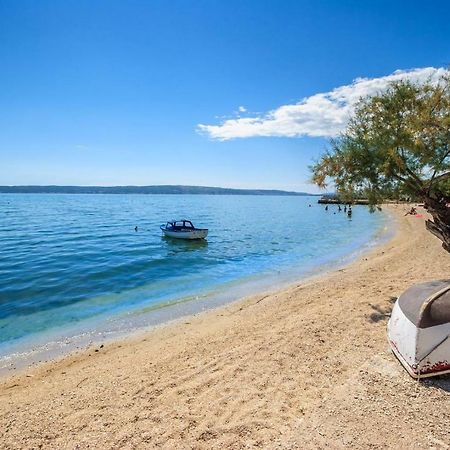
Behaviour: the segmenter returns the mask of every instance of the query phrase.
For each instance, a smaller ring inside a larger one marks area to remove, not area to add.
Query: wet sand
[[[389,350],[386,337],[386,325],[393,302],[404,289],[416,282],[450,277],[450,256],[440,248],[440,242],[424,229],[424,217],[403,216],[407,206],[391,206],[391,210],[398,221],[398,232],[393,239],[349,266],[274,294],[256,296],[161,327],[140,336],[88,350],[25,371],[2,381],[0,387],[0,448],[56,448],[60,449],[109,448],[119,449],[144,448],[189,449],[231,448],[450,448],[450,375],[418,382],[411,379]]]

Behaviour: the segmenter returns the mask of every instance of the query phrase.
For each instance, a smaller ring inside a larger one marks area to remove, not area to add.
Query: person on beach
[[[341,212],[342,210],[341,206],[339,204],[338,206],[338,211]]]
[[[328,211],[328,205],[326,205],[325,210],[326,211]]]
[[[348,206],[344,205],[344,213],[348,212],[347,211],[347,207]]]
[[[411,207],[411,209],[407,212],[406,212],[405,216],[410,215],[416,215],[417,213],[416,209],[415,207]]]
[[[349,206],[347,214],[349,218],[352,216],[352,209],[350,205]]]

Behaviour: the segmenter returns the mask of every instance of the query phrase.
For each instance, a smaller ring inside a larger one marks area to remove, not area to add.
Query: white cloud
[[[375,94],[385,89],[391,81],[408,80],[415,82],[425,81],[429,79],[433,81],[437,80],[444,74],[449,72],[445,69],[429,67],[409,70],[399,70],[390,75],[378,78],[357,78],[351,84],[338,87],[329,92],[316,94],[305,98],[294,104],[284,105],[259,116],[226,119],[220,125],[210,125],[198,124],[198,131],[209,136],[213,139],[226,140],[237,138],[262,137],[276,136],[281,137],[299,137],[303,136],[320,137],[335,137],[344,129],[356,103],[360,98]],[[238,111],[245,112],[246,108],[241,106]]]
[[[239,106],[238,111],[241,113],[245,113],[247,110],[248,109],[243,106]]]

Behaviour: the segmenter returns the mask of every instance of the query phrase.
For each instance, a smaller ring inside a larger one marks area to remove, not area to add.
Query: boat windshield
[[[167,222],[166,228],[171,228],[175,230],[180,230],[188,228],[189,229],[195,229],[195,228],[191,221],[181,220],[183,221],[179,221]]]

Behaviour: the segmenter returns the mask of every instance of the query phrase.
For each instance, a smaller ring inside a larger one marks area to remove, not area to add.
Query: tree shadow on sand
[[[370,306],[374,312],[371,313],[368,318],[369,322],[373,323],[377,323],[381,321],[386,321],[390,318],[393,306],[393,305],[398,298],[394,296],[390,296],[388,302],[389,300],[389,305],[385,306],[376,305],[370,304]]]

